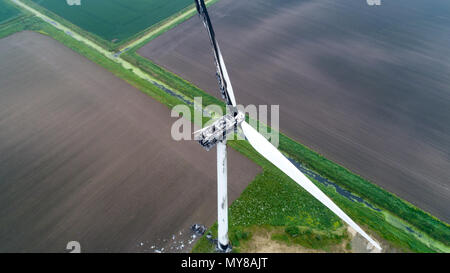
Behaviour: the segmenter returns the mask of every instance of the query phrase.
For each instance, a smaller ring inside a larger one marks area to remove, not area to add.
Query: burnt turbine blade
[[[200,14],[201,12],[200,5],[198,0],[195,0],[196,8],[198,13]]]
[[[195,0],[197,10],[199,14],[202,19],[209,36],[213,51],[214,54],[217,73],[216,73],[219,86],[222,97],[225,99],[228,105],[235,105],[234,96],[233,94],[233,99],[231,99],[228,89],[228,83],[224,74],[224,68],[225,66],[221,57],[220,50],[217,43],[214,30],[211,23],[210,19],[204,0]]]

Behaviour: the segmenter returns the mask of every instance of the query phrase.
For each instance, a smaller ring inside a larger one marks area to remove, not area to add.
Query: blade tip
[[[371,242],[371,243],[375,248],[381,252],[382,250],[381,246],[376,242]]]

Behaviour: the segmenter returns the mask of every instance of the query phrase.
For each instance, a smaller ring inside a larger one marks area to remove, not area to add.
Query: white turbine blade
[[[262,135],[247,123],[245,121],[240,125],[249,142],[254,148],[258,152],[302,187],[327,207],[370,242],[370,243],[381,251],[381,247],[369,236],[348,216],[329,198],[313,183],[301,172],[279,151]]]
[[[198,130],[193,133],[193,135],[196,135],[201,133],[207,130],[209,128],[205,127],[207,128],[203,128]]]

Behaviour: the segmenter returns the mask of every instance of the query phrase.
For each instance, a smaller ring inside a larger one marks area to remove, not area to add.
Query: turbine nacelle
[[[218,142],[224,142],[229,134],[237,132],[237,129],[245,119],[245,115],[239,111],[237,112],[228,114],[222,117],[217,120],[212,124],[194,133],[194,137],[200,144],[203,147],[208,151],[214,147]]]

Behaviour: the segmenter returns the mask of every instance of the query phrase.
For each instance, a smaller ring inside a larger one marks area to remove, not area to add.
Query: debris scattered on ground
[[[188,226],[181,230],[174,233],[167,238],[160,238],[155,240],[149,241],[139,241],[136,243],[138,248],[140,252],[147,252],[162,253],[166,252],[177,253],[185,253],[190,252],[194,243],[206,232],[207,228],[203,225],[195,224],[197,225]]]
[[[203,235],[206,231],[207,228],[203,225],[195,224],[190,228],[195,232],[195,234],[199,235]]]

